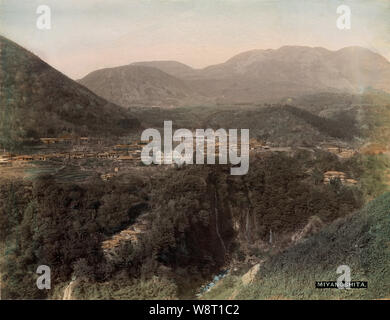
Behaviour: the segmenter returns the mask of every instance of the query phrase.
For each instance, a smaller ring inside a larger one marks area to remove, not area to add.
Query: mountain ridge
[[[187,92],[186,98],[182,102],[179,96],[175,97],[174,105],[187,104],[192,100],[198,102],[200,96],[214,103],[248,103],[277,102],[286,97],[294,97],[321,92],[345,93],[360,93],[371,88],[390,92],[390,62],[384,57],[366,48],[355,46],[347,47],[332,51],[321,47],[295,46],[283,46],[278,49],[258,49],[242,52],[219,64],[211,65],[201,69],[195,69],[178,61],[152,61],[136,62],[130,65],[136,66],[152,67],[174,77],[181,82],[180,86],[185,86],[197,95],[197,99],[190,99],[191,92]],[[98,94],[102,94],[100,90],[86,80],[87,76],[80,81]],[[145,104],[151,103],[146,97]],[[109,96],[102,95],[110,100]]]

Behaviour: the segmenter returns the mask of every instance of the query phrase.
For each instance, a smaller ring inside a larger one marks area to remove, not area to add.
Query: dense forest
[[[4,287],[2,293],[4,298],[46,298],[61,294],[55,291],[39,291],[35,285],[37,266],[43,264],[51,267],[54,288],[61,288],[72,279],[80,280],[78,297],[92,298],[128,298],[189,297],[192,289],[233,260],[241,261],[249,254],[260,254],[269,239],[270,229],[274,235],[274,246],[281,250],[289,244],[292,235],[302,229],[314,215],[325,224],[352,212],[363,205],[363,196],[374,196],[382,191],[383,183],[380,175],[375,176],[367,171],[367,163],[377,163],[380,159],[375,156],[366,157],[358,156],[343,162],[331,154],[319,152],[315,153],[301,151],[290,157],[276,153],[252,161],[249,175],[237,177],[230,176],[228,166],[194,166],[165,170],[156,170],[154,175],[140,173],[131,177],[120,176],[108,182],[95,180],[76,185],[59,183],[49,176],[43,176],[33,182],[23,181],[13,181],[3,182],[0,187],[0,239],[5,255],[1,267]],[[128,241],[121,245],[112,259],[107,259],[101,248],[101,242],[131,225],[141,215],[149,225],[136,244]],[[327,170],[342,170],[350,177],[361,180],[358,186],[344,186],[339,183],[322,184],[322,173]]]

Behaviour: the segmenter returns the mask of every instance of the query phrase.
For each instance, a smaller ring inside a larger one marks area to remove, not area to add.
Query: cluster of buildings
[[[127,153],[121,153],[113,151],[114,152],[103,152],[99,153],[87,152],[67,152],[47,154],[25,155],[0,155],[0,165],[11,165],[14,163],[25,163],[35,161],[43,161],[63,159],[63,160],[70,159],[74,160],[79,159],[86,159],[90,158],[97,159],[111,159],[123,162],[132,161],[139,161],[141,158],[141,151],[137,151],[131,154]]]
[[[353,157],[357,152],[357,151],[352,149],[344,148],[337,146],[329,146],[325,148],[327,151],[334,154],[343,159],[347,159]]]
[[[48,145],[53,144],[88,144],[89,142],[89,138],[87,137],[67,136],[62,136],[64,137],[44,138],[40,138],[40,141],[43,143]]]
[[[123,243],[129,241],[133,243],[137,243],[141,235],[147,231],[150,227],[146,220],[139,218],[133,225],[117,234],[116,234],[109,239],[105,240],[102,244],[102,248],[106,258],[111,259],[115,254],[115,249],[119,247]]]
[[[116,145],[111,150],[99,152],[87,151],[80,151],[58,152],[43,154],[17,155],[4,152],[0,156],[0,166],[12,166],[13,163],[19,164],[20,163],[25,163],[34,161],[65,160],[88,159],[88,158],[99,159],[110,159],[122,162],[140,161],[143,142],[135,142],[135,143],[124,145]],[[63,137],[61,138],[41,138],[41,141],[46,144],[70,144],[75,142],[74,137]],[[86,144],[89,142],[89,138],[85,137],[77,138],[81,144]]]
[[[368,144],[367,144],[361,148],[360,153],[367,155],[379,155],[388,153],[388,151],[389,151],[387,146],[377,143],[370,143]]]
[[[129,144],[119,144],[114,146],[109,150],[101,152],[83,151],[75,151],[43,154],[23,155],[14,155],[10,153],[3,152],[0,156],[0,166],[12,166],[14,162],[17,164],[35,161],[42,161],[63,159],[64,160],[89,159],[111,159],[120,162],[139,162],[141,158],[142,147],[148,143],[139,141]],[[91,141],[88,137],[78,137],[68,136],[70,137],[50,138],[41,138],[42,143],[47,145],[56,144],[76,144],[80,145],[87,144]],[[349,185],[356,185],[358,181],[348,178],[344,172],[334,171],[326,171],[323,176],[323,184],[330,184],[332,180],[338,179],[342,184]],[[218,158],[221,148],[221,142],[213,137],[210,141],[204,136],[204,155],[213,151]],[[357,151],[336,146],[323,146],[327,151],[337,155],[341,158],[349,158],[355,155]],[[264,143],[252,138],[249,142],[249,149],[251,152],[264,151],[271,151],[278,148],[272,148]],[[194,151],[198,151],[202,146],[197,141],[195,136],[192,144]],[[228,150],[233,148],[239,153],[241,146],[241,142],[238,138],[237,145],[233,146],[227,146]],[[111,179],[116,173],[109,173],[100,177],[106,181]],[[214,150],[208,150],[208,142],[214,145]],[[119,169],[115,167],[117,173]]]
[[[355,185],[359,182],[358,181],[354,179],[346,178],[346,173],[338,171],[328,171],[324,173],[323,180],[324,184],[329,184],[332,182],[330,181],[339,180],[342,184],[349,185]]]
[[[46,160],[46,157],[42,155],[15,155],[7,153],[3,153],[5,154],[0,155],[0,165],[6,166],[7,165],[12,165],[12,163],[16,162],[20,162],[39,161]]]
[[[241,150],[242,144],[241,139],[237,138],[236,144],[232,144],[229,139],[229,135],[226,136],[226,144],[221,142],[216,135],[212,136],[200,136],[194,135],[192,142],[189,142],[192,147],[194,152],[201,151],[205,154],[207,154],[214,151],[216,158],[225,146],[228,151],[232,151],[236,152]],[[249,148],[247,149],[251,151],[258,150],[271,150],[271,147],[253,138],[249,142],[249,147],[248,144],[242,146]],[[208,146],[214,145],[214,150]],[[184,144],[187,143],[183,140]]]
[[[6,165],[10,164],[10,160],[11,156],[8,154],[3,153],[5,154],[1,155],[0,156],[0,165]]]

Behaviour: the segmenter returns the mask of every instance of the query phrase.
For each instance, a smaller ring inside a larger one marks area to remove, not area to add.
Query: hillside
[[[240,276],[231,276],[225,279],[217,288],[210,291],[204,298],[211,299],[235,298],[242,299],[377,299],[390,297],[390,249],[389,245],[390,233],[390,193],[386,193],[370,203],[363,209],[358,212],[336,221],[310,238],[301,240],[297,245],[273,257],[263,264],[250,284],[244,285]],[[336,270],[339,265],[348,265],[351,269],[351,281],[368,281],[368,289],[353,289],[349,290],[327,289],[314,289],[315,281],[336,281],[338,277]]]
[[[364,93],[360,94],[340,93],[322,92],[314,94],[304,95],[297,98],[293,98],[282,100],[282,102],[292,104],[314,112],[319,112],[331,108],[340,110],[347,110],[356,105],[390,105],[390,93],[381,90],[367,89]]]
[[[336,120],[318,116],[302,109],[286,105],[274,105],[276,106],[254,108],[250,109],[238,109],[234,111],[220,111],[210,116],[207,120],[207,125],[216,128],[249,128],[251,131],[251,136],[266,140],[280,146],[297,145],[314,145],[326,139],[337,138],[343,140],[350,140],[359,135],[359,131],[356,127],[356,122],[351,118],[348,122],[346,118],[341,120]]]
[[[361,207],[364,188],[320,183],[323,171],[339,170],[360,181],[364,160],[357,158],[344,163],[334,156],[321,152],[312,153],[303,151],[291,156],[276,153],[253,158],[247,176],[231,176],[227,166],[188,166],[178,170],[174,168],[165,170],[158,167],[140,167],[104,183],[99,177],[81,183],[56,181],[56,177],[41,176],[34,181],[22,180],[0,182],[0,245],[4,243],[7,247],[5,263],[0,266],[3,274],[8,276],[3,289],[4,298],[53,298],[56,290],[63,296],[62,284],[68,285],[74,276],[80,281],[75,297],[81,299],[193,298],[195,292],[201,285],[231,262],[244,260],[267,249],[269,231],[273,232],[275,245],[284,247],[290,243],[291,236],[302,229],[314,214],[326,225]],[[35,278],[25,276],[38,265],[45,264],[52,266],[53,291],[41,291],[34,286]],[[136,239],[124,236],[112,253],[107,252],[105,244],[116,236],[131,230],[138,231]]]
[[[163,124],[163,119],[172,119],[174,128],[187,128],[191,129],[202,128],[211,128],[215,129],[224,128],[249,128],[251,137],[279,146],[314,146],[322,142],[337,139],[341,141],[351,142],[362,134],[357,128],[359,124],[354,113],[350,111],[339,113],[343,110],[330,114],[325,117],[294,106],[284,105],[262,106],[243,106],[231,105],[223,106],[203,106],[168,108],[130,108],[136,118],[142,119],[144,127],[160,128]]]
[[[139,122],[126,110],[103,99],[59,72],[33,54],[11,41],[0,36],[0,118],[0,146],[11,149],[27,140],[39,137],[54,136],[73,133],[83,135],[118,135],[130,132],[139,127]]]
[[[125,107],[129,107],[133,104],[144,105],[159,105],[167,106],[180,104],[193,103],[201,100],[199,96],[188,86],[183,81],[160,70],[151,66],[135,65],[129,65],[127,66],[104,69],[92,72],[78,82],[80,83],[106,99]]]

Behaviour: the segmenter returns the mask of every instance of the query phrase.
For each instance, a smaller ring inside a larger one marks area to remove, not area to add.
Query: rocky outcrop
[[[73,297],[74,290],[78,283],[77,280],[73,280],[65,287],[63,296],[62,300],[75,300],[74,295]]]
[[[128,228],[116,234],[109,239],[104,241],[102,244],[102,249],[106,257],[109,258],[115,254],[116,249],[120,247],[124,243],[129,241],[135,244],[139,241],[139,237],[149,228],[148,222],[140,217],[135,223]]]
[[[260,263],[254,265],[247,273],[243,275],[241,279],[243,284],[246,285],[247,285],[253,282],[254,279],[260,268]]]
[[[296,243],[302,239],[307,237],[319,231],[324,225],[324,224],[320,218],[316,216],[312,216],[309,220],[306,226],[301,230],[295,233],[291,238],[292,244]]]

